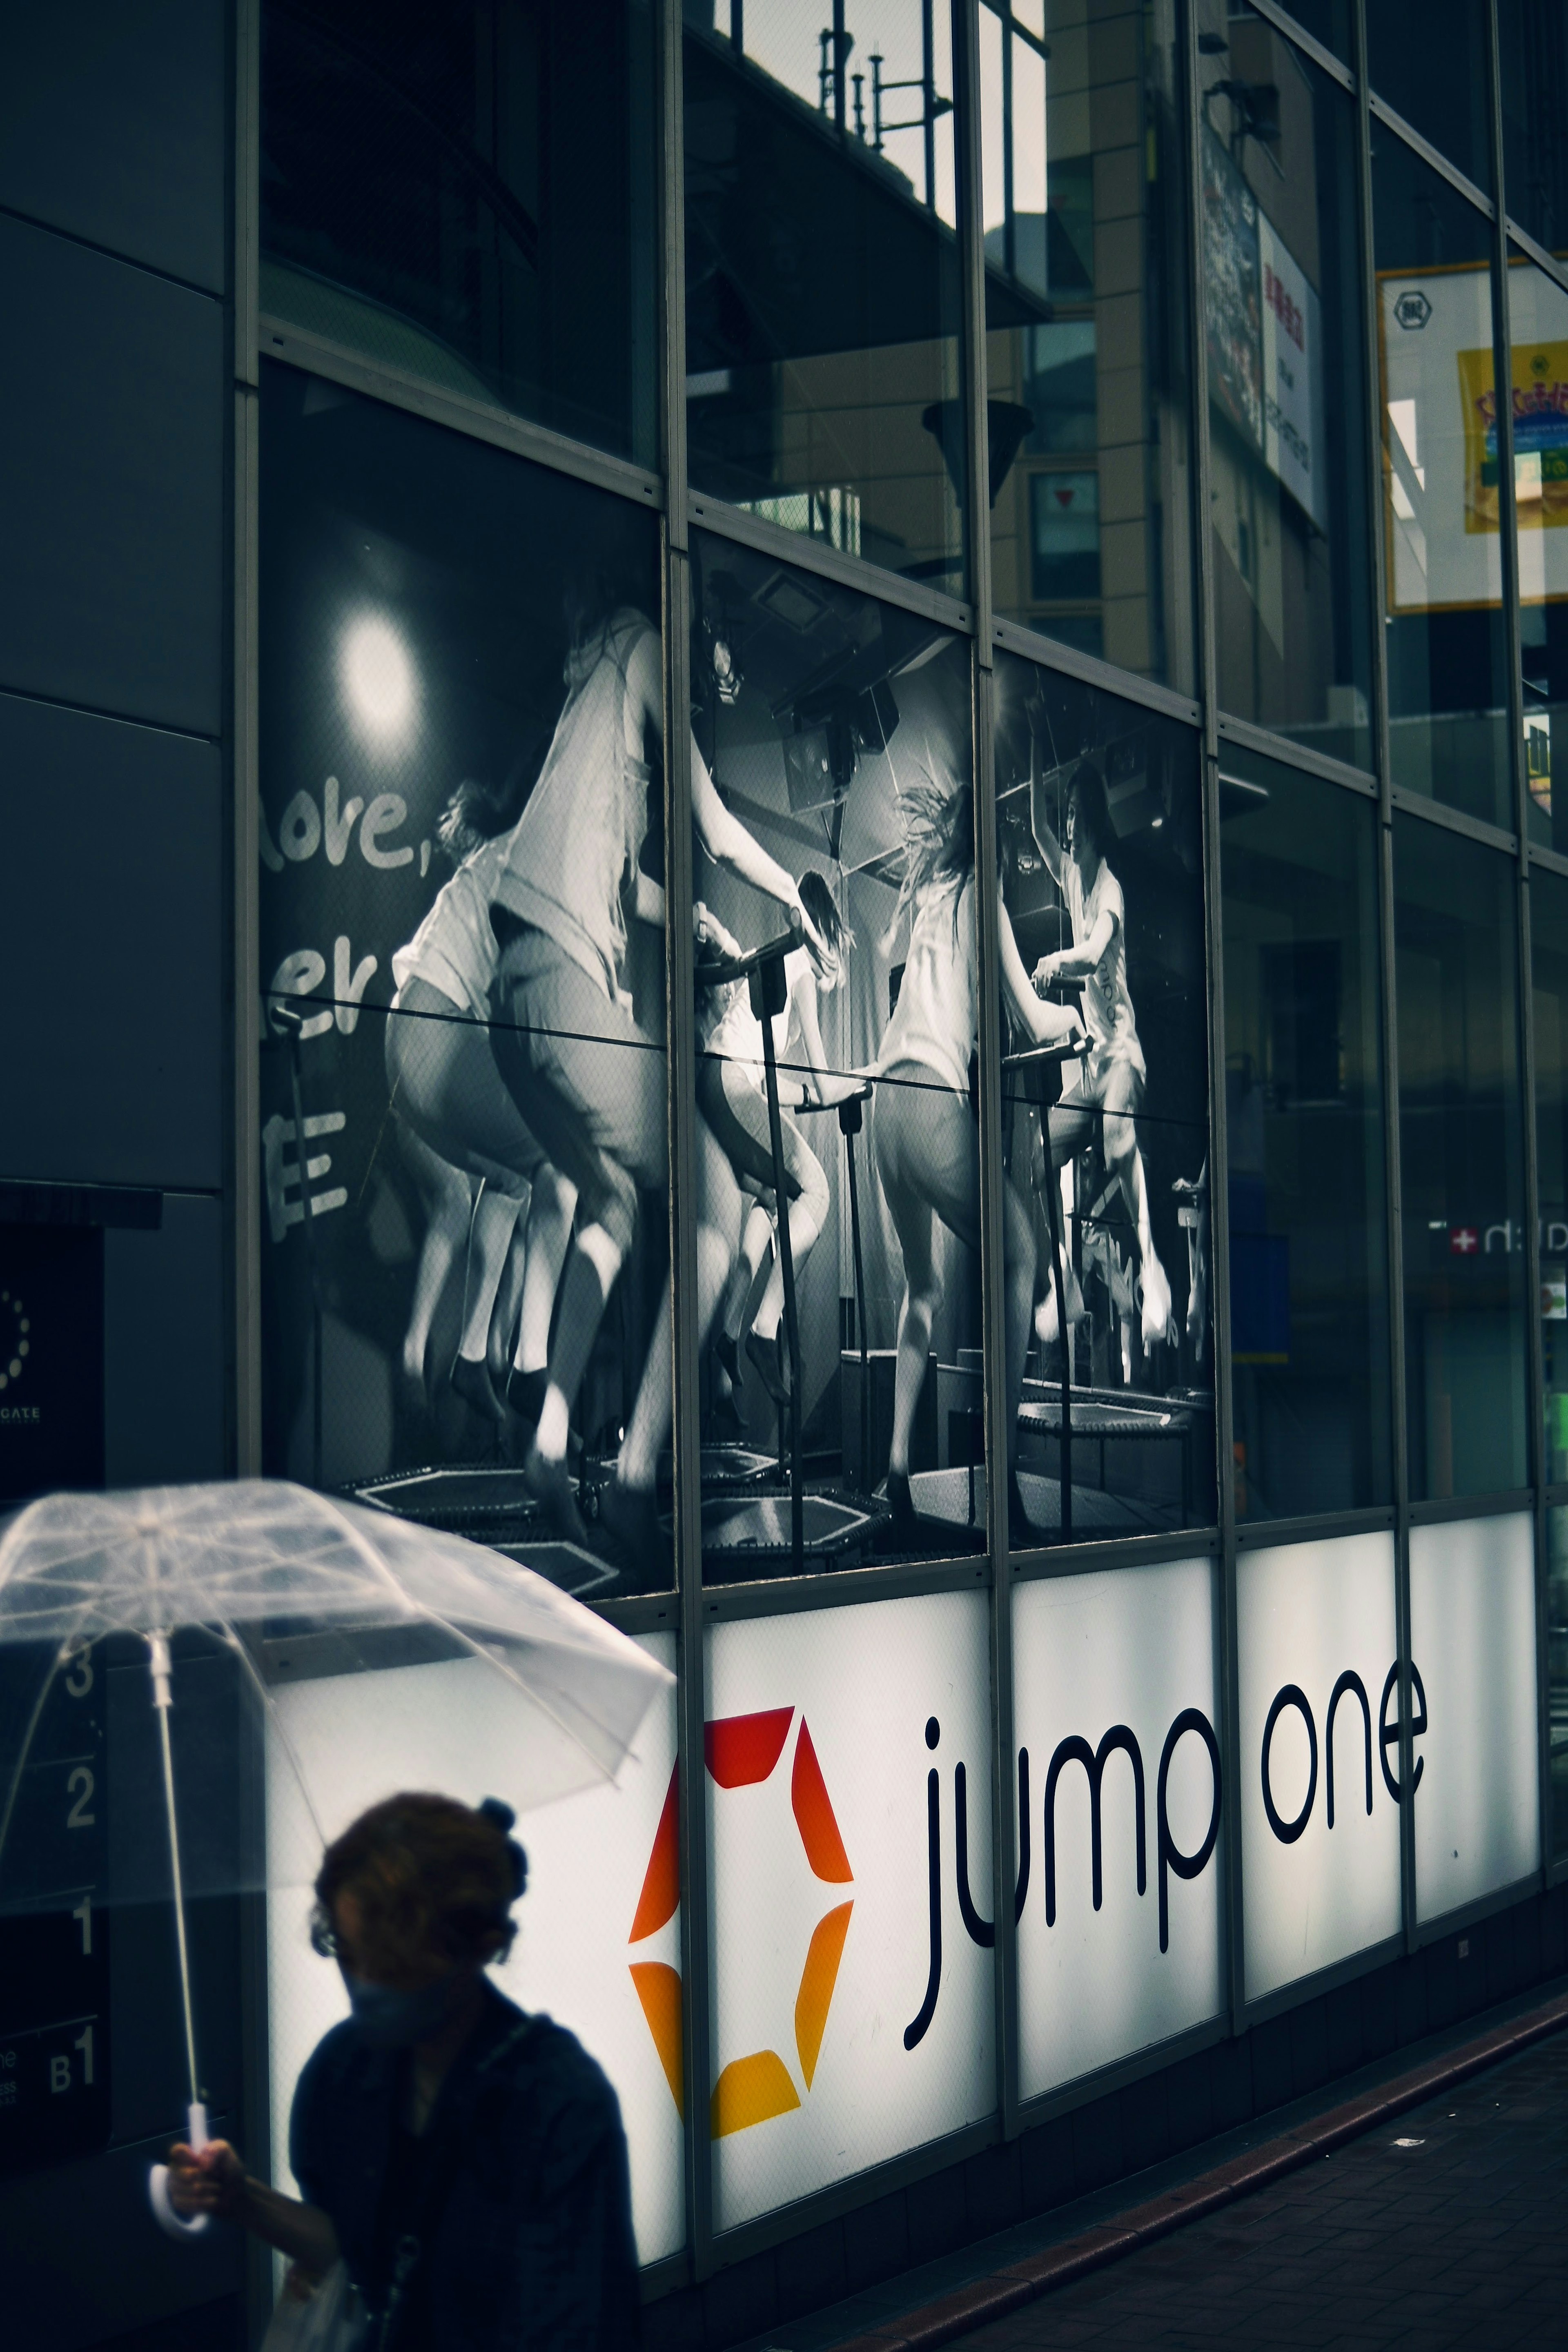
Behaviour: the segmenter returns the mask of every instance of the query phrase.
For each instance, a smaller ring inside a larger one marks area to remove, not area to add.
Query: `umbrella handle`
[[[160,2164],[151,2167],[149,2178],[149,2197],[155,2218],[165,2233],[177,2240],[193,2237],[205,2231],[210,2217],[205,2211],[187,2218],[177,2213],[169,2196],[167,2166]],[[205,2105],[197,2102],[187,2108],[187,2144],[198,2154],[208,2143]]]

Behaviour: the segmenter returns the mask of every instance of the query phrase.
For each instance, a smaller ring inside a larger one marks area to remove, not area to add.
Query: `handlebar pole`
[[[851,1220],[857,1330],[860,1366],[859,1400],[860,1473],[863,1492],[868,1496],[872,1489],[870,1454],[870,1419],[868,1381],[868,1351],[865,1303],[866,1297],[854,1131],[846,1128],[844,1132],[847,1159],[847,1175]]]
[[[1070,1405],[1073,1347],[1073,1335],[1068,1314],[1063,1262],[1062,1210],[1059,1171],[1052,1159],[1049,1130],[1049,1103],[1042,1106],[1047,1202],[1059,1336],[1064,1351],[1061,1386],[1061,1428],[1059,1444],[1060,1542],[1072,1542],[1071,1437]]]
[[[790,1202],[787,1193],[773,1019],[775,1008],[770,1005],[762,1012],[764,1070],[776,1205],[777,1238],[784,1290],[784,1311],[790,1364],[791,1395],[789,1400],[792,1570],[797,1575],[803,1571],[804,1520],[801,1446],[802,1372],[793,1254],[790,1234]]]

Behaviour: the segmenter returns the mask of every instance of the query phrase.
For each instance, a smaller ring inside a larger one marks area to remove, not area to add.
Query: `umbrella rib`
[[[324,1849],[327,1843],[322,1827],[310,1796],[309,1784],[301,1761],[286,1728],[279,1710],[247,1647],[235,1627],[227,1620],[218,1620],[220,1630],[239,1658],[245,1670],[248,1674],[266,1711],[268,1721],[275,1731],[293,1769],[313,1828]]]
[[[312,1501],[334,1521],[347,1536],[353,1547],[380,1581],[408,1607],[415,1605],[395,1575],[379,1557],[353,1523],[330,1497],[311,1491]]]
[[[428,1621],[443,1629],[474,1655],[484,1659],[515,1686],[531,1705],[538,1706],[593,1765],[596,1773],[614,1783],[614,1775],[605,1772],[603,1763],[581,1736],[540,1691],[526,1682],[493,1650],[424,1603]],[[616,1736],[605,1726],[599,1726],[609,1738]]]
[[[5,1549],[13,1552],[19,1549],[16,1540],[35,1516],[41,1512],[47,1497],[38,1497],[25,1506],[7,1524]],[[0,1577],[0,1587],[9,1580],[13,1569],[8,1567]]]
[[[425,1602],[413,1603],[392,1570],[382,1562],[341,1509],[325,1496],[316,1496],[317,1502],[342,1526],[360,1552],[405,1602],[416,1606],[426,1620],[439,1626],[477,1656],[484,1657],[508,1678],[532,1704],[538,1706],[594,1766],[596,1771],[613,1782],[614,1774],[605,1774],[603,1764],[575,1729],[544,1698],[491,1651]],[[609,1738],[617,1737],[607,1725],[596,1725]]]

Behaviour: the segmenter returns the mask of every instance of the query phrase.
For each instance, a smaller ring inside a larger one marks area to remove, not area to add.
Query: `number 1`
[[[83,2077],[86,2085],[90,2086],[94,2084],[94,2063],[93,2049],[94,2034],[93,2022],[89,2021],[77,2038],[72,2046],[83,2053]]]
[[[92,1932],[90,1895],[85,1896],[79,1905],[73,1909],[70,1916],[80,1923],[83,1957],[90,1956],[92,1951]]]

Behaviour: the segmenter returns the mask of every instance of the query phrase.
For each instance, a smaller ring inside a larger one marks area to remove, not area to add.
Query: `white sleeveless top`
[[[763,1024],[751,1010],[749,980],[731,983],[730,998],[705,1043],[704,1051],[730,1064],[738,1065],[759,1087],[765,1084]],[[772,1019],[775,1060],[784,1061],[794,1016],[795,992],[806,972],[810,960],[808,950],[803,947],[791,951],[784,960],[786,992],[784,1007]]]
[[[1087,944],[1103,913],[1112,915],[1112,935],[1100,961],[1082,985],[1083,1019],[1098,1062],[1102,1066],[1114,1062],[1126,1063],[1142,1077],[1146,1071],[1126,978],[1125,907],[1121,884],[1102,857],[1092,889],[1085,896],[1077,862],[1070,855],[1063,855],[1062,891],[1070,919],[1075,948]]]
[[[910,938],[899,997],[876,1058],[879,1070],[901,1061],[923,1066],[968,1100],[970,1060],[977,1032],[975,922],[973,877],[961,878],[951,876],[924,885],[916,894]]]
[[[493,840],[474,850],[439,892],[413,939],[395,953],[391,962],[398,997],[413,978],[423,980],[475,1019],[489,1022],[489,992],[497,959],[497,945],[489,915],[503,854],[503,844]]]
[[[519,919],[547,934],[613,999],[621,989],[627,944],[622,894],[637,866],[647,828],[650,768],[627,749],[625,719],[627,667],[640,639],[658,635],[645,615],[626,606],[566,666],[567,698],[542,769],[519,822],[503,839],[493,897]]]

